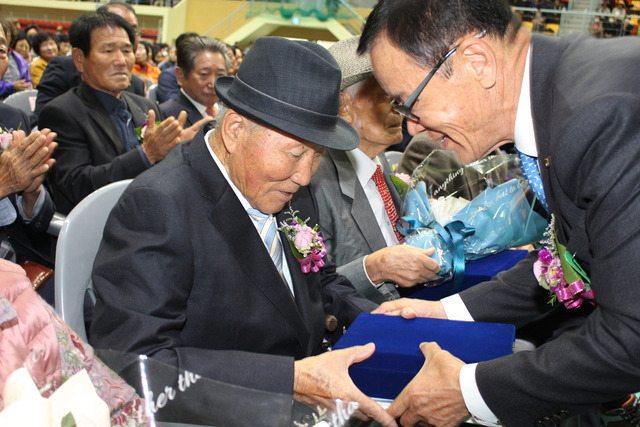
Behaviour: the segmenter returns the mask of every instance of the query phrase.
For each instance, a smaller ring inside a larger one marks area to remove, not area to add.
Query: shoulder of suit
[[[123,91],[121,95],[122,98],[127,104],[131,103],[135,103],[145,105],[151,108],[157,109],[158,105],[149,99],[139,95],[127,91]]]

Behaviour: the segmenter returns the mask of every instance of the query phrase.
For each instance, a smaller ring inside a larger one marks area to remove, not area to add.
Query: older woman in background
[[[158,77],[160,73],[160,69],[152,63],[153,52],[151,44],[145,41],[139,41],[135,54],[135,64],[132,73],[140,76],[147,80],[149,86],[158,82]]]
[[[38,59],[34,60],[30,67],[31,78],[33,87],[36,88],[44,70],[48,64],[49,60],[58,55],[59,51],[59,42],[55,33],[44,31],[40,31],[32,38],[32,46],[34,51],[39,57]]]
[[[10,47],[8,54],[9,66],[4,76],[0,82],[0,98],[4,98],[13,93],[31,89],[31,76],[29,70],[29,65],[22,55]],[[17,35],[18,31],[15,25],[12,21],[2,18],[0,22],[4,31],[8,46],[13,46],[13,42]]]
[[[29,65],[32,61],[31,54],[31,43],[25,32],[22,30],[20,30],[12,41],[10,45],[11,49],[20,54],[25,60]]]

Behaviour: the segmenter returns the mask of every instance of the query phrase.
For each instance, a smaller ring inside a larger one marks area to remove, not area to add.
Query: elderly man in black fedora
[[[338,66],[327,50],[316,44],[268,37],[257,39],[235,77],[220,76],[214,88],[223,104],[214,130],[199,132],[194,139],[175,148],[160,164],[135,178],[111,213],[94,266],[93,278],[97,299],[90,337],[93,346],[142,354],[208,378],[291,397],[294,392],[302,395],[359,401],[362,411],[392,426],[394,422],[378,405],[364,395],[350,382],[347,367],[372,355],[373,345],[321,354],[326,314],[336,316],[340,330],[364,310],[370,311],[377,306],[356,293],[352,285],[329,264],[315,273],[322,263],[309,259],[311,270],[305,268],[305,261],[296,258],[281,223],[290,223],[292,211],[311,228],[318,223],[316,209],[307,185],[318,167],[325,147],[346,150],[358,146],[358,132],[337,116],[341,74]],[[296,248],[303,253],[306,243],[296,239]]]

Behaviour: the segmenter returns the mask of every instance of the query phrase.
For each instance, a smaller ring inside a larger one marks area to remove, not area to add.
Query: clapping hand
[[[23,131],[12,131],[12,140],[0,156],[0,198],[16,192],[32,193],[38,190],[44,179],[46,173],[56,161],[51,156],[58,144],[54,141],[56,134],[48,129],[31,132],[27,137]]]
[[[155,121],[155,111],[149,110],[147,124],[142,148],[150,163],[154,164],[163,159],[170,150],[181,142],[191,139],[203,124],[213,119],[210,117],[206,117],[200,120],[190,127],[185,129],[183,127],[186,122],[187,114],[185,111],[181,111],[177,119],[172,116],[164,120],[157,125]]]

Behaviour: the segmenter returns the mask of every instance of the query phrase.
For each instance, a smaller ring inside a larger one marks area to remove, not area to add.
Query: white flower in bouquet
[[[20,368],[10,374],[5,383],[3,394],[5,408],[0,414],[0,426],[57,427],[64,426],[63,421],[68,422],[70,413],[76,427],[110,427],[109,409],[106,403],[99,398],[86,370],[82,370],[67,380],[47,399],[41,396],[29,373],[26,368]]]
[[[470,202],[463,198],[452,196],[442,197],[442,196],[435,199],[431,199],[429,200],[435,220],[441,225],[445,226],[453,220],[453,216],[462,210]]]

